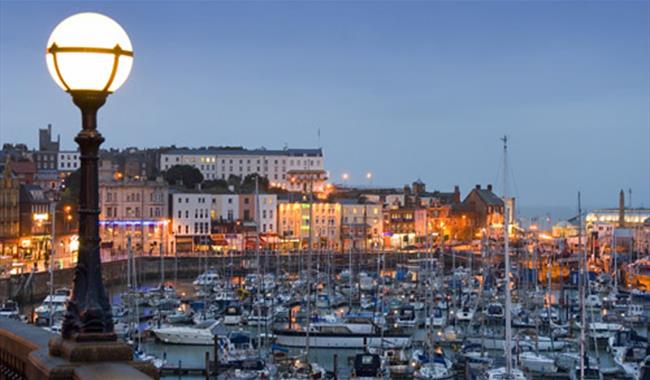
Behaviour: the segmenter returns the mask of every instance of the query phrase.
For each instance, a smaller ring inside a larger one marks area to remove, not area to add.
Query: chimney
[[[624,228],[625,224],[625,202],[624,191],[620,189],[619,198],[619,214],[618,227],[620,228]]]
[[[487,190],[491,192],[492,190],[492,184],[488,184],[487,186]]]
[[[481,185],[479,184],[478,183],[475,187],[476,190],[480,190],[481,189]]]
[[[454,189],[453,202],[457,204],[460,203],[460,193],[459,186],[455,184]]]

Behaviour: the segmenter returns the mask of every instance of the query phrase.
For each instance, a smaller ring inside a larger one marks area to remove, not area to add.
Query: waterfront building
[[[277,234],[277,207],[278,203],[276,194],[259,194],[259,210],[260,214],[259,219],[260,227],[259,231],[263,234],[269,235],[273,235]]]
[[[201,192],[178,192],[172,191],[170,195],[170,211],[172,224],[171,228],[173,239],[173,248],[174,252],[190,252],[196,250],[208,249],[211,245],[211,213],[212,195]]]
[[[44,259],[49,250],[51,225],[53,219],[50,213],[50,203],[44,191],[39,185],[31,184],[20,184],[19,202],[20,220],[19,224],[20,236],[20,241],[19,254],[20,258],[35,261]]]
[[[18,253],[20,230],[20,209],[19,204],[20,186],[19,182],[11,170],[10,165],[5,165],[0,183],[0,256],[9,256],[16,257]]]
[[[293,149],[275,150],[257,149],[251,150],[238,147],[232,148],[180,149],[171,149],[160,153],[160,170],[165,171],[175,165],[187,165],[192,166],[200,170],[205,180],[227,179],[233,176],[243,178],[251,174],[257,174],[267,178],[273,187],[288,188],[290,184],[288,174],[298,175],[300,171],[323,171],[323,154],[321,149]]]
[[[170,244],[168,237],[168,185],[160,178],[154,181],[135,181],[129,180],[100,182],[99,191],[100,217],[100,233],[102,250],[111,252],[113,254],[125,254],[127,247],[127,243],[130,238],[132,249],[137,252],[144,252],[148,254],[159,254],[160,244],[164,246]],[[165,250],[170,250],[168,246]]]
[[[230,193],[222,193],[220,194],[212,194],[211,207],[210,215],[213,223],[232,222],[236,221],[239,217],[239,198],[238,194]]]
[[[410,207],[404,207],[402,208],[387,208],[383,214],[384,218],[383,228],[385,240],[384,245],[389,247],[402,249],[415,247],[416,241],[416,212],[418,221],[422,221],[421,213],[427,211]]]
[[[463,206],[459,212],[465,212],[471,216],[474,229],[490,229],[494,230],[503,227],[504,219],[504,201],[492,191],[492,185],[489,184],[485,189],[478,185],[469,193],[463,201]],[[514,209],[514,200],[510,205],[509,209],[511,214],[510,220],[513,221]]]
[[[603,209],[596,209],[586,214],[585,218],[586,226],[588,230],[600,224],[604,224],[619,225],[621,217],[621,208],[605,208]],[[650,209],[646,208],[623,208],[623,222],[624,226],[632,228],[642,226],[646,219],[650,218]]]
[[[285,248],[302,249],[307,249],[309,246],[310,214],[310,205],[305,195],[299,200],[280,201],[278,205],[278,235],[280,238],[280,242]],[[341,227],[340,223],[341,219],[341,206],[339,203],[314,200],[311,207],[313,220],[312,229],[312,240],[314,249],[325,249],[338,250],[341,246]]]
[[[341,234],[342,246],[344,250],[367,250],[379,248],[382,244],[383,228],[383,215],[382,206],[379,204],[356,199],[340,199],[336,201],[341,204]]]

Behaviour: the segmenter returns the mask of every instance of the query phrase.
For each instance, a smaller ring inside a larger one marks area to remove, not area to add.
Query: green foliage
[[[163,177],[169,184],[174,185],[181,185],[188,189],[193,189],[199,183],[203,182],[203,176],[199,170],[191,166],[187,165],[175,165],[170,168],[162,173]]]

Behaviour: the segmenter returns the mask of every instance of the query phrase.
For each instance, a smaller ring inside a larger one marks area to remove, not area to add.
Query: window
[[[244,204],[248,205],[249,203],[249,199],[248,198],[244,198]]]
[[[189,234],[189,226],[187,225],[185,225],[185,234]]]
[[[186,210],[185,213],[185,218],[189,218],[189,210]]]
[[[268,211],[264,210],[262,212],[262,217],[265,218],[267,217],[267,212]]]

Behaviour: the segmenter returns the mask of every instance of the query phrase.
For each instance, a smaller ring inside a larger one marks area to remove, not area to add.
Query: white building
[[[239,219],[239,194],[213,194],[211,200],[210,214],[213,221],[219,222],[226,221],[232,222]]]
[[[176,252],[190,251],[194,250],[197,245],[209,245],[211,229],[210,220],[210,212],[212,201],[212,195],[203,193],[172,193],[170,198],[172,226],[172,233],[174,237]]]
[[[259,194],[259,231],[262,233],[277,233],[277,195],[273,194]]]
[[[77,151],[58,151],[57,168],[58,172],[71,172],[77,170],[80,166],[80,153]]]
[[[289,184],[288,173],[291,172],[308,170],[313,171],[323,171],[324,165],[322,149],[295,149],[275,150],[257,149],[253,150],[243,149],[176,149],[160,154],[160,170],[165,171],[175,165],[190,165],[200,170],[206,180],[227,179],[232,175],[242,178],[250,174],[258,174],[267,178],[272,186],[286,188]]]

